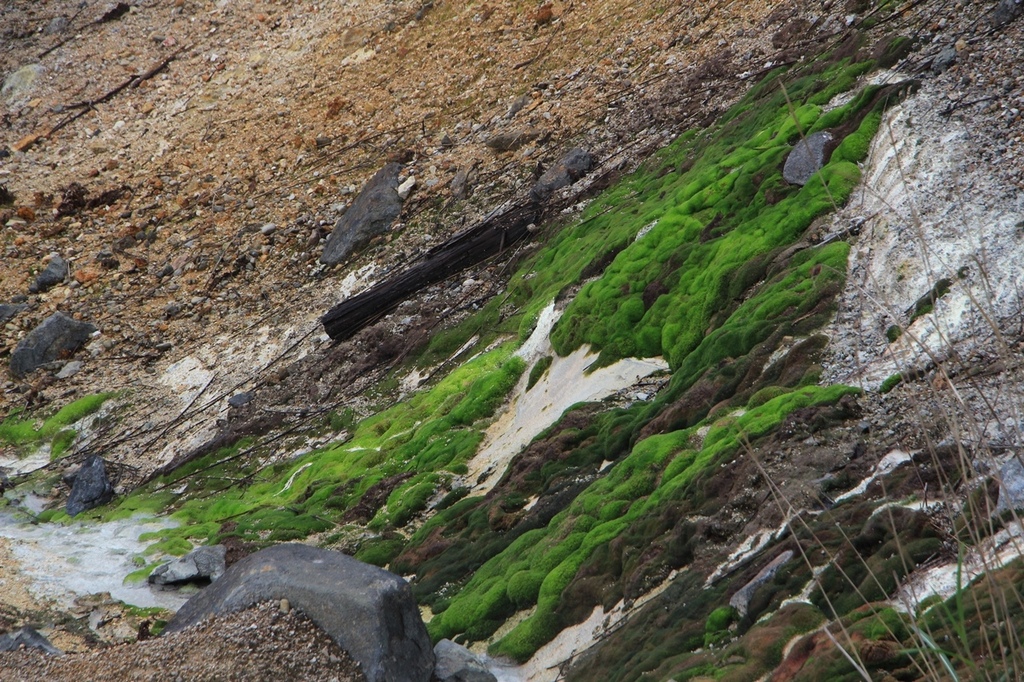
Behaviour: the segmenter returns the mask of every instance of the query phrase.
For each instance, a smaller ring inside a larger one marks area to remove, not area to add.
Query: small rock
[[[279,609],[282,613],[286,614],[291,611],[291,607],[290,603],[288,599],[281,599],[279,605]]]
[[[82,512],[109,502],[113,497],[113,488],[107,476],[104,460],[96,455],[92,455],[85,462],[75,475],[71,492],[66,504],[66,511],[68,515],[73,517]]]
[[[434,648],[435,662],[434,677],[440,682],[496,682],[496,678],[482,662],[479,658],[467,649],[447,639],[441,639]]]
[[[1017,510],[1024,509],[1024,465],[1019,457],[1013,456],[1000,468],[999,477],[999,495],[995,513],[998,515],[1010,510]]]
[[[52,18],[43,31],[44,35],[52,35],[63,32],[68,25],[68,19],[62,16]]]
[[[505,115],[505,119],[511,119],[528,104],[529,104],[532,99],[528,93],[525,93],[514,100],[509,109]]]
[[[530,198],[537,202],[544,202],[556,191],[575,182],[589,171],[593,164],[593,158],[589,151],[580,148],[574,148],[542,174],[530,191]]]
[[[39,368],[46,363],[53,362],[75,352],[86,343],[97,328],[92,324],[75,320],[57,312],[50,316],[41,324],[30,332],[17,346],[11,356],[10,367],[13,375],[20,378]]]
[[[16,651],[22,648],[39,650],[51,655],[61,655],[63,652],[52,645],[47,638],[31,627],[26,626],[19,629],[0,636],[0,651]]]
[[[468,197],[475,178],[475,164],[471,163],[459,169],[450,185],[452,196],[457,199],[464,199]]]
[[[495,134],[486,140],[485,144],[494,151],[501,152],[513,151],[541,137],[542,133],[539,129],[531,128],[527,129],[519,129],[507,132]]]
[[[825,161],[824,156],[824,150],[827,143],[832,140],[832,135],[825,131],[820,131],[798,141],[787,158],[783,170],[783,176],[786,181],[792,184],[803,185],[816,173],[821,169]]]
[[[277,229],[276,224],[272,223],[266,223],[260,227],[260,232],[264,235],[270,235],[274,233]]]
[[[940,51],[938,55],[932,60],[931,69],[935,74],[940,74],[946,71],[956,63],[958,56],[957,50],[955,46],[948,46]]]
[[[42,293],[63,282],[66,278],[68,274],[68,265],[66,261],[58,255],[53,255],[46,267],[37,277],[33,284],[29,286],[29,291],[33,293]]]
[[[157,273],[157,277],[161,279],[169,277],[174,274],[174,267],[168,263]]]
[[[241,407],[247,404],[253,400],[254,394],[250,392],[243,392],[232,396],[227,400],[230,407]]]
[[[222,576],[226,568],[226,547],[222,545],[198,547],[186,555],[175,560],[157,567],[148,577],[148,583],[160,585],[177,584],[188,582],[214,581]]]
[[[398,186],[397,191],[398,195],[403,201],[408,198],[416,184],[416,180],[415,176],[410,175],[407,179]]]
[[[169,342],[162,342],[155,345],[155,350],[161,353],[167,352],[173,348],[173,344]]]
[[[164,310],[164,317],[167,319],[173,318],[180,313],[182,309],[181,305],[173,301],[167,305]]]
[[[78,360],[69,362],[57,373],[56,378],[61,379],[66,379],[71,377],[78,373],[83,368],[83,363]]]
[[[13,318],[19,313],[28,308],[28,305],[18,304],[0,304],[0,324],[2,324]]]
[[[323,148],[329,146],[333,143],[333,138],[325,136],[318,136],[315,140],[316,148]]]

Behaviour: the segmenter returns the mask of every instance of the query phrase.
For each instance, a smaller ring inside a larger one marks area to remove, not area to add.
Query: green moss
[[[886,378],[880,386],[879,392],[883,394],[890,392],[892,390],[903,381],[903,377],[901,374],[897,373]]]
[[[738,618],[738,614],[734,608],[730,607],[720,607],[711,612],[706,621],[705,625],[704,646],[709,647],[720,643],[730,637],[729,626]]]
[[[527,386],[527,392],[544,376],[554,359],[550,356],[544,356],[535,363],[530,373]]]
[[[889,343],[893,343],[899,339],[902,336],[903,332],[902,328],[897,325],[892,325],[886,329],[886,337]]]
[[[55,434],[51,443],[51,460],[57,460],[63,455],[73,442],[77,436],[77,432],[72,429],[64,429]]]

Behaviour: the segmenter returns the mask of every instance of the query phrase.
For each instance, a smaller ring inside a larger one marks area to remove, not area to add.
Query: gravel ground
[[[10,682],[77,682],[83,680],[145,680],[152,682],[247,681],[314,680],[322,682],[358,682],[365,679],[357,664],[320,629],[298,612],[283,613],[276,603],[265,603],[243,612],[208,620],[195,627],[172,635],[80,654],[53,656],[25,650],[0,654],[0,677]]]

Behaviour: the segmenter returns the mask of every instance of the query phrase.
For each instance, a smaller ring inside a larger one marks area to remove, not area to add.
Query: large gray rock
[[[175,584],[208,580],[212,582],[223,576],[226,566],[226,547],[222,544],[212,546],[201,546],[184,556],[157,567],[148,577],[148,582],[160,585]]]
[[[832,140],[832,135],[826,131],[821,131],[799,140],[787,158],[783,170],[783,177],[789,183],[804,186],[810,178],[822,168],[824,163],[824,150],[827,143]]]
[[[991,21],[993,27],[1000,27],[1008,23],[1024,13],[1024,0],[1000,0],[996,7],[992,12]]]
[[[28,306],[23,304],[0,304],[0,324],[5,323],[19,313],[28,308]]]
[[[434,653],[436,660],[434,675],[438,682],[497,682],[496,678],[480,660],[477,656],[464,647],[446,639],[441,639],[434,648]]]
[[[63,359],[83,346],[97,329],[93,324],[77,321],[57,311],[28,334],[17,346],[11,356],[10,366],[12,374],[20,378],[48,363]]]
[[[263,601],[287,599],[291,606],[301,611],[326,632],[359,663],[369,682],[428,682],[434,667],[434,655],[429,638],[408,584],[400,577],[337,552],[296,544],[281,544],[253,554],[230,566],[222,577],[187,602],[169,623],[164,633],[178,632],[213,615],[240,611]]]
[[[593,157],[587,150],[580,148],[573,148],[565,156],[549,168],[539,179],[531,189],[530,194],[531,199],[538,202],[544,202],[556,191],[575,182],[589,171],[593,164]]]
[[[95,454],[88,458],[74,476],[72,489],[66,504],[66,511],[69,516],[74,516],[82,512],[109,502],[113,497],[113,488],[107,475],[104,460]]]
[[[50,260],[47,266],[37,277],[29,289],[32,293],[41,293],[63,282],[67,276],[69,271],[67,262],[58,255],[54,255]]]
[[[47,638],[31,627],[26,626],[19,629],[0,636],[0,652],[11,651],[16,651],[23,647],[27,649],[37,649],[52,655],[59,655],[63,652],[51,644]]]
[[[399,175],[401,168],[400,164],[392,162],[387,164],[370,179],[351,206],[339,220],[328,238],[320,262],[331,265],[341,262],[355,249],[366,243],[373,237],[386,231],[401,212],[402,201],[397,192]]]
[[[69,355],[85,345],[96,328],[88,323],[80,322],[60,312],[55,312],[44,320],[42,325],[33,330],[19,342],[10,357],[10,373],[19,378],[37,370],[42,366]]]
[[[1007,511],[1024,509],[1024,464],[1017,456],[1011,458],[1000,468],[999,479],[999,495],[995,513],[999,515]]]

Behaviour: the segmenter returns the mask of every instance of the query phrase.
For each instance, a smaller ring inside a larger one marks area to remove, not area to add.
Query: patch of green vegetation
[[[911,323],[918,318],[931,313],[933,311],[935,303],[949,292],[952,284],[951,280],[947,278],[942,278],[923,296],[917,300],[913,306],[907,311]]]
[[[890,325],[886,330],[886,337],[889,343],[893,343],[899,339],[902,335],[903,331],[901,327],[897,325]]]
[[[60,459],[62,455],[66,452],[77,436],[77,432],[73,429],[65,429],[58,432],[53,438],[51,442],[51,460],[55,460]]]
[[[0,425],[0,441],[15,445],[26,445],[44,442],[60,435],[62,453],[74,438],[68,439],[66,427],[98,411],[104,402],[114,397],[115,393],[101,393],[81,398],[63,407],[40,423],[35,418],[23,418],[23,410],[12,410]]]
[[[553,360],[552,356],[544,356],[537,361],[532,368],[528,379],[527,390],[528,392],[543,377],[551,365]]]
[[[902,374],[897,373],[886,378],[880,386],[879,391],[881,394],[885,394],[893,390],[898,385],[903,382],[903,378]]]
[[[709,647],[719,644],[730,637],[729,627],[738,617],[737,611],[731,607],[720,607],[711,612],[706,621],[705,627],[704,646]]]

